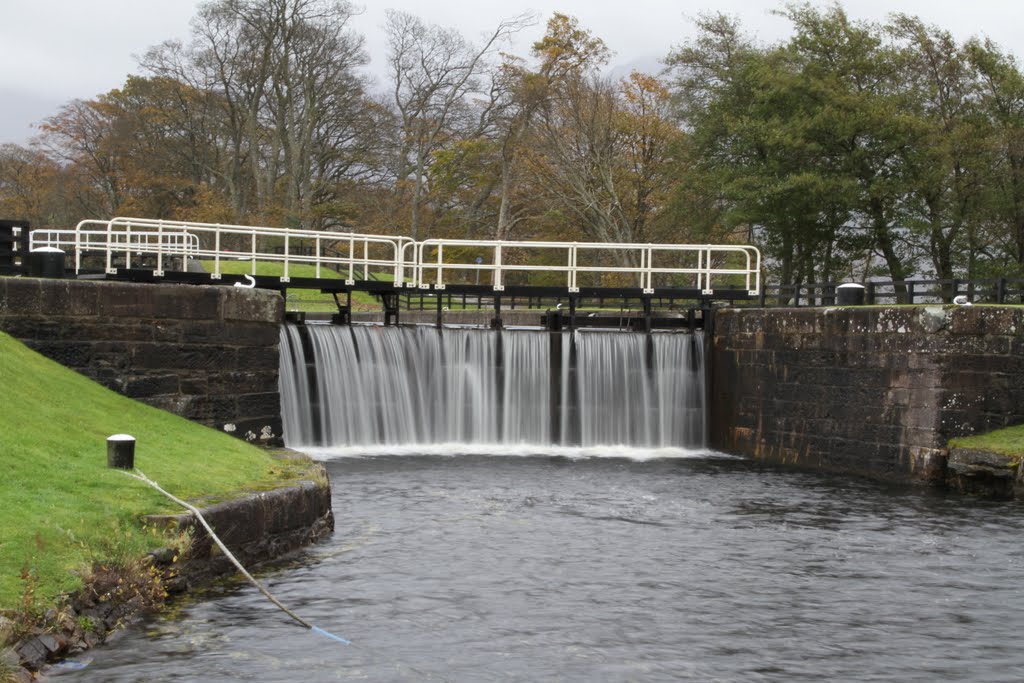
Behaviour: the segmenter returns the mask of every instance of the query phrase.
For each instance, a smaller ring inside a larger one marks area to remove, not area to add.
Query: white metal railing
[[[46,246],[75,249],[75,272],[81,271],[83,254],[102,253],[107,274],[117,274],[118,267],[131,268],[133,259],[155,258],[154,276],[162,277],[171,258],[180,257],[183,270],[190,258],[212,261],[211,279],[221,279],[226,262],[247,261],[249,274],[257,275],[257,263],[280,264],[280,282],[289,282],[297,265],[312,266],[312,277],[319,278],[326,267],[340,273],[348,285],[370,277],[370,271],[388,273],[396,287],[442,290],[470,273],[479,285],[481,273],[495,292],[503,291],[513,273],[562,273],[561,284],[571,293],[580,292],[581,280],[599,282],[610,274],[620,286],[623,281],[649,295],[662,288],[693,288],[710,297],[717,287],[743,288],[751,297],[760,293],[760,252],[753,246],[725,245],[695,245],[430,239],[418,242],[406,237],[118,217],[107,221],[83,220],[74,231],[33,231],[31,248]]]
[[[250,261],[249,274],[257,275],[257,263],[275,263],[281,266],[280,282],[290,282],[295,264],[313,266],[313,277],[320,278],[325,267],[346,275],[346,284],[354,284],[357,268],[365,279],[370,268],[389,271],[397,286],[402,286],[405,276],[403,245],[412,243],[411,238],[361,234],[348,232],[334,232],[119,217],[101,223],[105,226],[106,244],[85,244],[81,238],[76,244],[76,273],[81,267],[81,250],[103,251],[105,255],[105,272],[116,275],[115,261],[123,258],[124,268],[131,268],[132,254],[156,256],[155,276],[164,276],[164,257],[178,255],[168,248],[177,235],[187,234],[196,247],[188,256],[196,259],[213,261],[212,279],[221,279],[226,261]],[[141,245],[132,236],[140,234],[157,235],[155,239]],[[83,220],[75,230],[80,233],[94,232],[86,229],[97,222]]]
[[[489,273],[494,291],[504,291],[506,283],[506,275],[513,272],[560,272],[566,274],[565,285],[569,293],[580,292],[580,274],[620,273],[631,279],[635,278],[635,285],[648,295],[654,293],[656,276],[690,276],[689,285],[705,295],[713,295],[716,283],[723,283],[728,278],[742,279],[744,288],[751,297],[760,291],[760,251],[752,246],[716,245],[550,242],[528,241],[522,242],[431,239],[416,243],[415,280],[422,289],[445,289],[445,271],[462,270]],[[561,258],[553,263],[548,259],[531,259],[534,253],[553,252],[562,252]],[[472,262],[449,256],[454,248],[465,254],[474,250],[478,255]],[[510,262],[507,256],[513,252],[521,258]],[[489,259],[479,256],[481,250],[489,254]]]
[[[132,254],[139,255],[152,253],[189,258],[195,258],[199,247],[198,236],[184,231],[138,231],[119,233],[111,233],[106,229],[107,221],[86,220],[80,223],[75,230],[38,229],[30,232],[29,248],[31,252],[44,247],[58,248],[64,251],[73,250],[75,254],[75,270],[80,270],[82,254],[90,252],[123,252],[129,265]],[[88,229],[89,226],[101,226],[105,229]]]

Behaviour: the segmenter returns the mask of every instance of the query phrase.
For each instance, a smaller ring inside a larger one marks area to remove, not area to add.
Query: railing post
[[[218,224],[215,228],[214,263],[214,273],[211,274],[211,279],[221,279],[220,266],[220,248],[221,240],[220,225]]]
[[[1001,304],[1005,303],[1006,296],[1007,282],[1006,277],[1000,277],[997,282],[996,293],[996,303]]]
[[[80,272],[81,264],[81,252],[80,235],[81,223],[75,227],[75,269],[76,275]]]
[[[346,285],[353,285],[355,281],[354,278],[354,265],[355,259],[354,255],[355,241],[355,237],[349,237],[349,253],[348,257],[349,265],[349,270],[348,277],[346,281]]]
[[[443,244],[437,244],[437,279],[435,284],[435,288],[440,289],[443,287]]]
[[[126,223],[125,240],[125,266],[126,270],[131,270],[131,222]]]
[[[699,249],[698,248],[697,253],[696,276],[697,274],[696,289],[699,291],[703,291],[704,287],[703,280],[703,262],[704,254],[703,250]]]
[[[653,250],[648,247],[640,252],[647,257],[641,261],[646,261],[643,271],[641,275],[643,293],[653,294],[653,273],[652,268],[653,254]]]
[[[163,267],[163,222],[162,220],[158,222],[157,231],[157,266],[153,276],[159,277],[164,275]]]
[[[577,243],[574,241],[570,247],[569,257],[570,255],[570,275],[571,277],[569,289],[570,292],[577,292],[579,288],[578,283],[578,250]]]
[[[494,255],[494,268],[493,289],[496,291],[503,291],[504,289],[502,273],[502,247],[500,243],[496,245]],[[500,326],[500,309],[499,307],[498,314],[499,328]]]
[[[284,252],[283,273],[280,279],[281,282],[290,282],[289,271],[290,245],[290,236],[287,230],[284,234]]]
[[[319,279],[320,278],[321,258],[321,240],[320,235],[317,235],[315,239],[315,277]]]

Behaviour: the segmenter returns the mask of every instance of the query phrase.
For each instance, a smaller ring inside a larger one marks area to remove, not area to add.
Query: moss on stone
[[[983,434],[952,439],[949,443],[950,448],[965,448],[988,451],[1012,458],[1015,463],[1019,465],[1024,458],[1024,424],[997,430]]]

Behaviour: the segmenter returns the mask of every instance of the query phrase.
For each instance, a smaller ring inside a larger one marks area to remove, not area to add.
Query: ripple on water
[[[568,456],[558,453],[515,457],[428,455],[342,457],[329,461],[338,530],[330,540],[266,571],[262,577],[281,600],[314,623],[355,641],[349,648],[297,628],[246,585],[219,587],[177,610],[174,617],[154,620],[95,652],[89,668],[60,676],[93,681],[493,680],[792,681],[1018,681],[1024,679],[1024,652],[1016,645],[1024,620],[1018,605],[1024,553],[1019,540],[1024,521],[1021,509],[805,474],[767,470],[748,462],[687,454],[677,457]]]

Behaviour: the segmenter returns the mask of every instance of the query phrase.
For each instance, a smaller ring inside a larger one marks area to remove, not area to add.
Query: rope
[[[140,470],[136,468],[134,473],[122,470],[123,474],[138,480],[152,487],[171,500],[190,511],[198,520],[207,532],[210,537],[244,577],[277,607],[299,624],[313,632],[323,635],[342,644],[351,645],[350,641],[313,625],[290,610],[278,600],[256,579],[250,574],[223,543],[197,508],[167,492],[154,481],[150,479]]]

